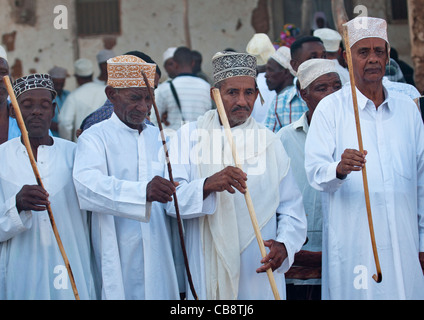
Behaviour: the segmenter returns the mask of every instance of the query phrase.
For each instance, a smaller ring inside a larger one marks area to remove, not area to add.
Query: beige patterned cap
[[[291,59],[291,53],[290,48],[289,48],[285,46],[281,46],[275,53],[271,58],[280,64],[283,68],[288,69],[293,76],[296,76],[296,72],[293,69],[290,63]]]
[[[257,58],[257,65],[266,65],[269,59],[276,51],[270,39],[267,34],[261,33],[256,33],[252,38],[247,45],[246,52],[253,55]]]
[[[387,31],[387,22],[383,19],[371,17],[357,17],[342,25],[347,27],[350,46],[351,47],[360,40],[368,38],[380,38],[386,41],[388,45],[390,45],[388,40]]]
[[[146,75],[151,88],[154,88],[154,85],[156,73],[156,64],[150,64],[135,56],[129,55],[123,55],[112,58],[107,61],[108,67],[108,86],[115,88],[124,88],[147,87],[142,74],[142,70]]]
[[[302,90],[306,88],[314,81],[321,76],[325,74],[332,73],[337,73],[335,61],[327,59],[311,59],[304,62],[299,66],[297,76]]]

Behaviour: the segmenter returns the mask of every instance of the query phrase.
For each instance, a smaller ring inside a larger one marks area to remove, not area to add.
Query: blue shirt
[[[300,119],[303,114],[309,109],[306,104],[300,96],[296,86],[292,84],[292,86],[287,87],[274,98],[270,106],[267,117],[264,124],[268,128],[274,132],[278,132],[282,128]]]

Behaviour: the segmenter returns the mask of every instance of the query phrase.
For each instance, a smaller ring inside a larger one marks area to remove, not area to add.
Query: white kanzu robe
[[[111,118],[90,128],[79,138],[74,171],[75,184],[81,207],[92,212],[92,239],[96,260],[102,280],[102,298],[110,300],[124,299],[133,300],[179,299],[179,291],[172,250],[172,232],[170,217],[166,215],[162,203],[146,203],[146,186],[156,176],[163,176],[165,167],[163,159],[163,151],[158,128],[147,126],[142,133],[127,127],[114,113]]]
[[[37,184],[25,147],[21,142],[21,138],[16,138],[0,146],[0,155],[2,159],[0,169],[0,300],[6,299],[13,300],[71,300],[75,299],[66,268],[50,223],[48,212],[18,212],[16,208],[16,195],[24,185],[33,185]],[[53,146],[39,146],[38,151],[37,164],[44,186],[49,194],[53,214],[64,248],[72,269],[80,298],[84,300],[96,299],[96,295],[92,272],[87,213],[80,210],[72,178],[72,171],[76,144],[55,137]]]
[[[336,168],[345,149],[351,148],[358,150],[358,146],[352,98],[350,85],[345,85],[341,90],[323,99],[315,110],[306,143],[306,153],[305,166],[309,182],[315,188],[323,192],[328,209],[323,210],[323,299],[424,299],[424,277],[419,261],[419,252],[424,252],[424,188],[424,134],[422,120],[416,106],[409,97],[385,91],[385,102],[377,108],[357,89],[359,110],[364,148],[368,153],[366,160],[370,199],[376,241],[383,279],[381,283],[377,283],[371,278],[376,271],[370,237],[361,172],[353,172],[344,180],[336,179]]]
[[[227,165],[233,165],[225,134],[219,123],[217,111],[210,111],[196,122],[185,125],[171,142],[170,154],[174,177],[180,184],[177,192],[181,215],[184,219],[186,245],[195,288],[200,299],[228,299],[251,300],[274,299],[269,281],[266,273],[257,274],[256,269],[260,267],[262,258],[254,233],[244,196],[237,191],[235,195],[225,192],[212,194],[203,200],[203,186],[206,178],[223,169]],[[273,239],[286,245],[288,257],[274,274],[281,298],[285,298],[285,287],[284,274],[292,265],[295,253],[300,250],[306,239],[306,218],[302,202],[302,197],[290,169],[290,161],[280,141],[273,133],[250,118],[246,123],[232,130],[238,146],[239,155],[244,163],[243,169],[248,175],[248,185],[255,209],[263,240]],[[245,146],[246,141],[250,144],[260,141],[258,149]],[[217,143],[208,144],[207,139],[217,134]],[[193,298],[187,288],[189,298]],[[172,207],[169,213],[173,214]]]

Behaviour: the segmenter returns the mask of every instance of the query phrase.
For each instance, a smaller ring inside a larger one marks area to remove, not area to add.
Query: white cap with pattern
[[[302,90],[306,88],[314,81],[321,76],[325,74],[332,73],[337,73],[337,69],[336,66],[335,61],[327,59],[309,59],[301,64],[298,69],[297,76]]]
[[[291,53],[290,48],[289,48],[285,46],[281,46],[275,53],[271,58],[280,64],[283,68],[288,69],[293,76],[296,76],[296,72],[293,69],[290,63],[291,59]]]
[[[380,38],[385,40],[389,46],[387,31],[387,23],[384,19],[369,17],[357,17],[349,21],[342,26],[347,26],[350,47],[360,40],[368,38]]]

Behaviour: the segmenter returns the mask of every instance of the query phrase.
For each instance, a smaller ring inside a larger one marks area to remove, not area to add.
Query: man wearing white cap
[[[173,59],[176,67],[175,71],[176,73],[175,78],[159,86],[155,93],[157,105],[160,113],[162,122],[164,122],[164,126],[168,131],[170,135],[180,128],[183,123],[197,120],[197,118],[212,108],[212,103],[210,95],[210,84],[193,73],[194,62],[193,57],[192,50],[186,47],[180,47],[175,51]],[[153,123],[157,124],[156,116],[152,116],[151,119]]]
[[[177,47],[171,47],[166,50],[163,55],[163,65],[168,75],[170,81],[171,80],[175,78],[177,74],[176,71],[176,66],[175,62],[173,58],[175,53],[177,49]]]
[[[340,47],[342,39],[341,35],[336,31],[332,29],[328,28],[321,28],[314,31],[313,35],[321,39],[325,47],[327,54],[327,59],[333,60],[336,64],[337,72],[339,73],[342,84],[344,84],[350,81],[349,74],[347,69],[340,65],[339,60],[340,56],[342,53],[342,48]]]
[[[246,52],[253,55],[257,58],[258,71],[257,80],[256,78],[257,84],[260,94],[255,103],[253,112],[252,116],[257,122],[262,123],[265,121],[269,106],[271,102],[276,95],[276,92],[268,88],[265,77],[266,66],[269,59],[276,51],[274,46],[269,38],[265,33],[259,33],[254,35],[247,45]]]
[[[265,76],[267,85],[269,89],[276,92],[276,95],[271,102],[268,108],[267,115],[269,112],[271,113],[276,111],[279,103],[281,103],[282,96],[284,91],[292,86],[295,78],[295,73],[290,64],[291,58],[290,48],[283,46],[278,49],[271,57],[268,61],[266,67],[266,74]],[[274,127],[272,131],[276,132],[276,127]],[[275,126],[278,124],[275,122]]]
[[[323,213],[323,287],[322,294],[324,299],[424,299],[424,278],[423,274],[424,256],[424,133],[422,120],[416,106],[409,97],[393,93],[385,88],[382,81],[389,58],[389,47],[386,21],[376,18],[358,17],[346,23],[351,48],[361,129],[365,153],[359,152],[351,89],[350,85],[323,99],[317,107],[306,141],[305,167],[310,184],[325,195],[326,209]],[[370,237],[361,171],[366,162],[367,168],[371,208],[375,237],[382,275],[382,282],[378,283],[371,279],[376,270]]]
[[[295,78],[292,85],[282,92],[279,96],[275,104],[270,106],[267,117],[264,123],[268,128],[274,132],[278,132],[283,127],[299,119],[308,109],[306,104],[301,97],[297,85],[297,78]],[[317,58],[326,58],[326,52],[322,40],[316,37],[310,36],[305,36],[300,38],[299,38],[291,45],[290,50],[291,57],[290,64],[292,68],[293,75],[295,75],[300,64],[307,60]]]
[[[55,90],[58,93],[55,100],[57,108],[57,111],[52,121],[51,131],[54,136],[59,137],[58,116],[66,100],[70,93],[70,91],[63,89],[65,88],[66,80],[68,76],[67,70],[64,68],[56,66],[49,70],[50,75],[54,84]]]
[[[269,268],[273,270],[280,297],[285,298],[284,274],[292,264],[294,255],[302,246],[306,238],[306,219],[300,193],[290,169],[290,161],[280,141],[270,130],[259,124],[251,117],[252,109],[258,95],[256,84],[256,57],[245,53],[219,52],[213,58],[215,88],[220,90],[224,106],[237,146],[237,151],[243,166],[243,171],[233,165],[231,153],[217,110],[210,111],[196,121],[183,126],[171,142],[170,154],[174,177],[181,185],[176,190],[185,227],[187,249],[195,288],[200,299],[217,300],[257,300],[274,298],[266,272]],[[270,250],[266,258],[262,259],[251,223],[244,196],[248,185],[265,245]],[[173,214],[172,207],[168,213]]]
[[[303,99],[307,103],[308,109],[300,119],[281,129],[278,134],[288,155],[291,159],[291,167],[302,194],[308,225],[308,241],[295,257],[294,265],[286,275],[286,280],[288,292],[288,298],[293,300],[302,299],[319,299],[321,295],[321,262],[322,240],[322,208],[320,192],[311,187],[307,179],[304,165],[305,155],[305,142],[314,111],[319,102],[326,96],[338,91],[342,86],[336,65],[333,61],[326,59],[310,59],[300,65],[297,74],[300,85],[300,93]]]
[[[172,201],[172,195],[175,191],[175,187],[170,181],[163,179],[165,168],[164,153],[158,129],[144,122],[152,106],[153,99],[148,90],[141,71],[144,71],[152,88],[155,86],[156,65],[147,63],[136,56],[124,55],[108,60],[108,85],[106,89],[108,98],[113,105],[113,113],[111,118],[95,125],[81,135],[78,142],[74,173],[74,179],[81,207],[92,212],[92,242],[96,260],[102,283],[102,299],[109,300],[179,300],[179,289],[173,256],[171,236],[171,218],[165,214],[163,204]]]
[[[100,73],[98,77],[95,77],[93,81],[100,84],[105,85],[107,84],[108,77],[107,68],[107,61],[112,58],[116,56],[115,52],[112,50],[107,49],[103,49],[98,53],[96,57],[99,68],[100,69]]]
[[[76,80],[81,85],[68,96],[58,116],[59,124],[59,134],[61,138],[76,142],[77,138],[76,132],[80,127],[85,118],[104,104],[107,99],[105,92],[106,86],[98,83],[93,82],[93,75],[94,71],[92,62],[87,59],[79,59],[74,63]]]

